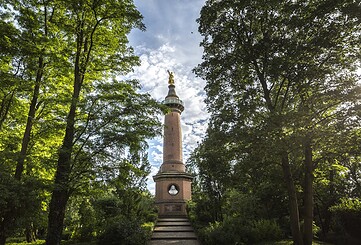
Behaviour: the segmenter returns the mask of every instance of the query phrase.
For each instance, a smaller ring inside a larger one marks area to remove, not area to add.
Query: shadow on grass
[[[271,242],[265,242],[259,243],[256,245],[293,245],[293,241],[291,240],[281,240],[283,241]],[[313,241],[312,245],[332,245],[331,243],[327,243],[319,241]]]
[[[63,241],[62,240],[61,245],[96,245],[96,241],[81,242],[69,240],[70,241]],[[19,242],[12,242],[10,241],[5,244],[8,245],[43,245],[45,244],[45,240],[38,240],[38,241],[30,243],[25,242],[27,241]],[[293,241],[291,240],[281,240],[283,241],[271,242],[265,242],[259,243],[256,245],[293,245]],[[331,243],[327,243],[318,241],[314,241],[313,244],[314,245],[332,245]]]
[[[8,240],[10,241],[6,242],[6,245],[45,245],[45,240],[37,240],[36,242],[28,243],[25,240],[21,241],[20,242],[18,238],[17,241],[15,241],[11,239]],[[62,240],[61,245],[96,245],[96,241],[93,241],[83,242],[68,240],[70,241],[63,241]]]

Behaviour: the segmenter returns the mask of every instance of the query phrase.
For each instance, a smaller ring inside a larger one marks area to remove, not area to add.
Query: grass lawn
[[[11,238],[6,244],[7,245],[43,245],[45,244],[45,240],[39,240],[35,242],[31,243],[27,243],[26,241],[22,242],[11,242]],[[281,240],[283,241],[271,242],[265,242],[257,244],[258,245],[291,245],[293,244],[292,240]],[[85,242],[67,241],[63,241],[62,240],[61,245],[96,245],[96,241],[89,242]],[[314,241],[313,244],[314,245],[333,245],[331,244],[318,241]]]
[[[28,243],[26,241],[20,242],[12,242],[10,238],[9,240],[10,241],[5,244],[8,245],[43,245],[45,244],[45,240],[37,240],[36,242]],[[89,242],[85,242],[67,241],[63,241],[62,240],[61,245],[96,245],[96,241]]]
[[[281,240],[283,241],[271,242],[265,242],[257,244],[258,245],[293,245],[293,241],[291,240]],[[313,241],[313,245],[332,245],[332,244],[319,241]]]

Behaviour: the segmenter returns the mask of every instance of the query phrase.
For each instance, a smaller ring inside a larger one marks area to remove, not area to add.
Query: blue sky
[[[181,117],[183,136],[183,154],[184,162],[188,160],[189,155],[201,140],[205,133],[208,116],[204,102],[205,96],[204,87],[206,83],[192,73],[192,69],[201,62],[202,50],[198,45],[202,39],[198,32],[198,25],[195,20],[199,17],[200,8],[204,5],[205,0],[135,0],[134,2],[144,17],[144,23],[148,29],[144,32],[137,30],[132,31],[129,37],[130,45],[134,47],[136,54],[141,58],[141,66],[136,68],[131,77],[137,79],[141,82],[144,91],[150,93],[157,101],[162,101],[167,94],[168,90],[167,86],[168,76],[167,70],[174,71],[176,91],[185,104],[185,109]],[[156,174],[162,162],[162,137],[149,141],[150,146],[149,151],[149,159],[152,166],[152,171],[148,179],[148,188],[154,194],[154,183],[151,176]],[[162,122],[164,118],[159,118]]]

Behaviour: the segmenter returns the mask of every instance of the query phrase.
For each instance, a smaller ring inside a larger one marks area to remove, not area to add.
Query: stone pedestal
[[[187,214],[186,209],[186,205],[187,201],[191,199],[191,184],[193,177],[186,173],[175,173],[166,172],[160,173],[152,177],[156,183],[156,188],[155,203],[158,208],[160,216],[184,216]]]

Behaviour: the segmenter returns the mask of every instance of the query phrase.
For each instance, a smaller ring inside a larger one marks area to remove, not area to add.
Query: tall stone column
[[[191,184],[193,177],[185,171],[185,166],[183,162],[181,122],[180,124],[181,114],[184,109],[183,103],[176,94],[175,89],[173,74],[169,72],[169,89],[168,94],[163,102],[166,105],[170,108],[170,112],[165,115],[164,126],[163,153],[163,162],[158,173],[153,178],[156,184],[155,203],[158,207],[160,216],[182,216],[186,215],[186,202],[191,199]]]

